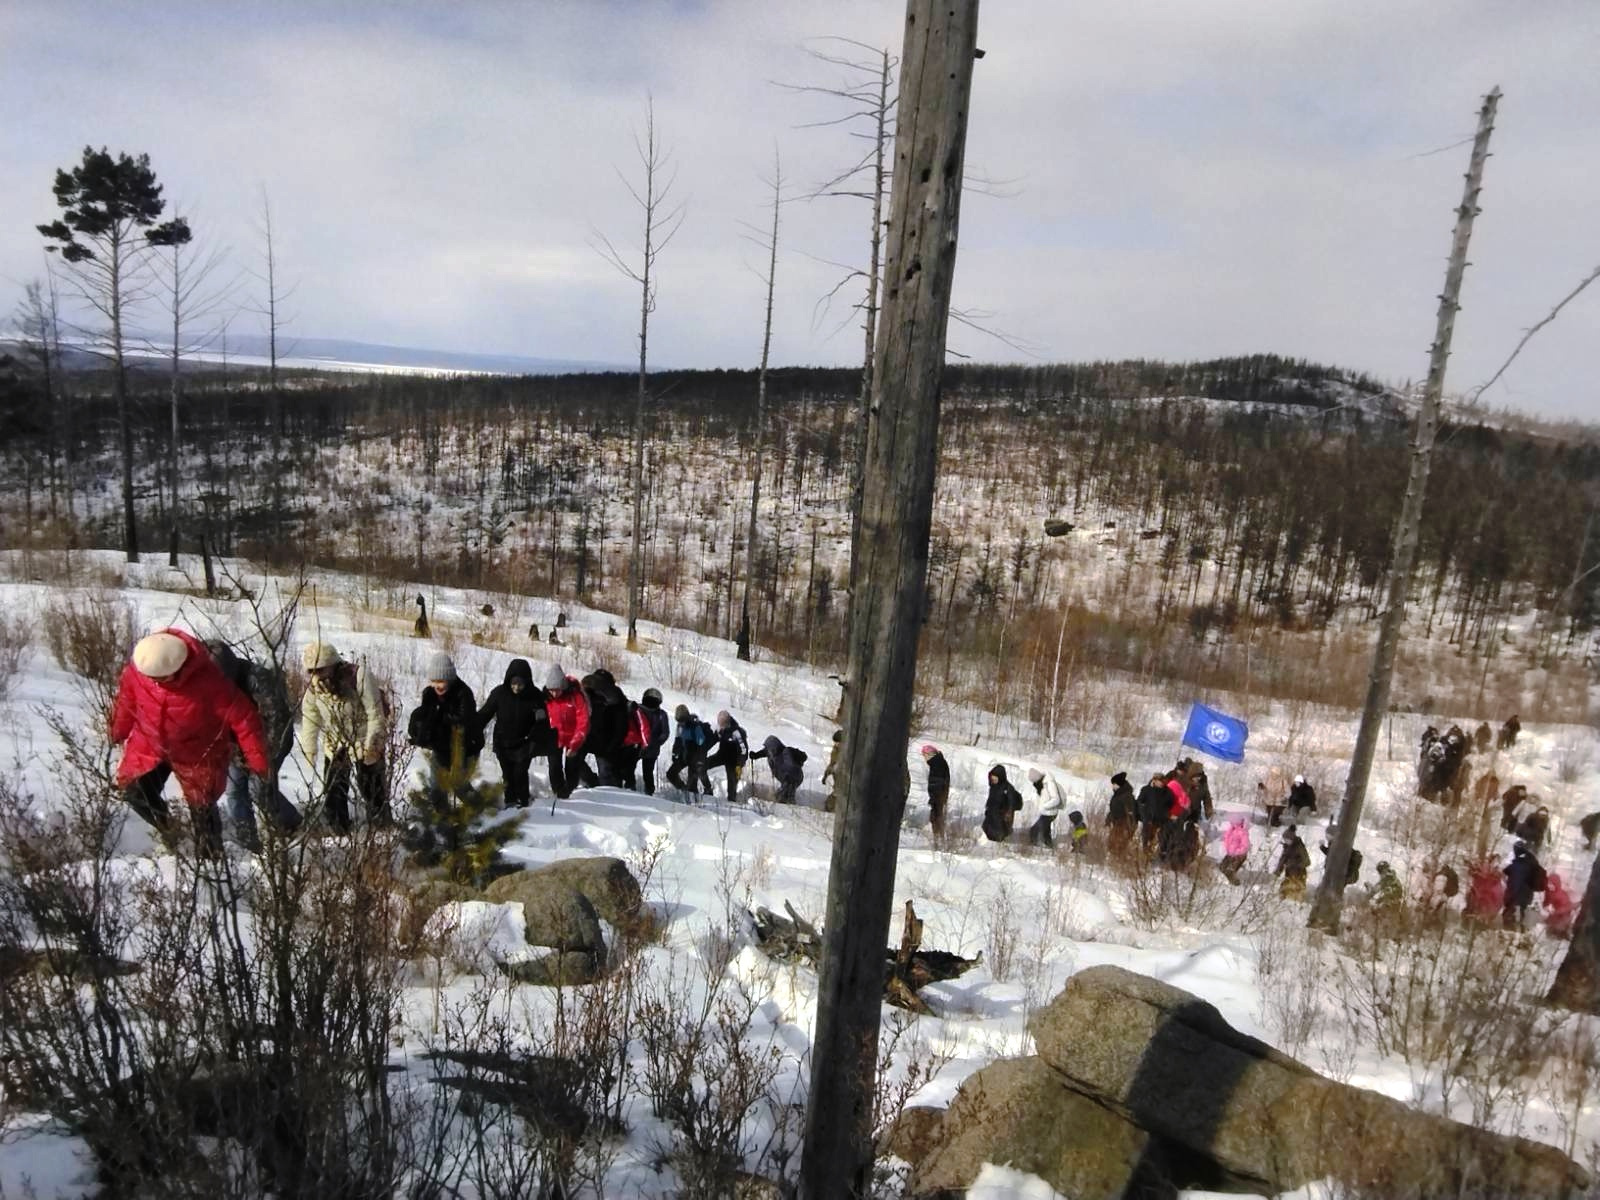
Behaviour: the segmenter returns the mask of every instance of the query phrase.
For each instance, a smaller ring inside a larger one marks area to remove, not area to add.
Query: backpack
[[[695,747],[702,748],[708,747],[716,742],[716,736],[710,725],[702,720],[697,719],[692,722],[690,730],[690,740]]]

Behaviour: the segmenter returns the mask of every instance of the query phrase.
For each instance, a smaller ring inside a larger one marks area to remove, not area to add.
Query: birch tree
[[[669,154],[658,137],[654,119],[653,98],[647,98],[646,122],[642,141],[636,134],[635,143],[641,177],[637,185],[618,170],[617,174],[639,211],[642,222],[642,247],[626,255],[604,233],[594,233],[591,244],[616,270],[640,286],[639,368],[630,478],[632,497],[632,528],[629,572],[626,643],[629,650],[638,650],[637,627],[643,580],[643,534],[645,415],[648,398],[648,337],[650,316],[656,305],[656,260],[681,227],[686,209],[672,197],[677,176]]]

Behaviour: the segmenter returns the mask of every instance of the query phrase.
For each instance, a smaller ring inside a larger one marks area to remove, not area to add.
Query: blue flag
[[[1243,761],[1249,726],[1243,720],[1223,713],[1197,702],[1193,705],[1181,743],[1223,760],[1233,762]]]

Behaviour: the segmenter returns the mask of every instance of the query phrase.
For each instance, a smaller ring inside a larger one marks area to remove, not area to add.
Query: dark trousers
[[[945,831],[945,823],[948,800],[948,788],[929,788],[928,797],[930,809],[930,828],[933,838],[938,839],[943,838]]]
[[[630,790],[638,791],[638,766],[641,760],[642,748],[637,746],[625,746],[617,753],[616,768],[620,785]]]
[[[128,802],[137,814],[148,823],[169,847],[176,843],[177,827],[173,815],[162,794],[165,785],[172,773],[171,764],[161,763],[134,781],[127,791]],[[223,844],[221,815],[216,801],[188,807],[197,854],[203,857],[216,857],[221,854]]]
[[[1030,845],[1043,845],[1049,848],[1054,848],[1052,833],[1052,827],[1055,815],[1040,815],[1029,831],[1028,840]]]
[[[552,795],[559,799],[565,799],[570,796],[572,788],[567,779],[564,756],[560,748],[552,748],[546,754]]]
[[[568,753],[564,763],[564,773],[568,794],[578,787],[594,787],[601,781],[594,770],[590,766],[583,751]]]
[[[533,757],[532,747],[523,746],[505,750],[496,750],[495,754],[501,768],[504,783],[503,802],[506,807],[527,807],[530,799],[530,781],[529,774]]]
[[[643,793],[651,795],[655,794],[655,772],[659,756],[659,748],[653,748],[642,752],[640,759],[640,770]]]
[[[354,762],[347,750],[332,757],[326,762],[323,779],[325,811],[329,825],[340,832],[348,832],[353,824],[349,803],[352,775],[370,822],[386,822],[390,817],[387,794],[383,784],[382,765]]]
[[[703,754],[674,758],[665,775],[666,781],[673,787],[691,792],[701,791],[708,796],[714,793],[708,775],[707,760]],[[683,782],[683,774],[686,770],[688,774],[688,783]]]

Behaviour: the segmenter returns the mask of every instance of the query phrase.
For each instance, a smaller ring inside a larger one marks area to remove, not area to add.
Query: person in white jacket
[[[1038,817],[1029,830],[1028,839],[1030,845],[1042,845],[1053,849],[1052,824],[1063,808],[1064,796],[1058,783],[1037,768],[1029,768],[1028,777],[1038,798]]]
[[[323,758],[323,800],[330,825],[343,833],[352,827],[349,794],[352,772],[369,820],[380,824],[391,820],[382,766],[383,749],[386,739],[386,719],[379,687],[365,666],[344,660],[330,643],[314,642],[306,646],[301,658],[311,680],[302,701],[297,743],[309,766],[315,771],[319,750]]]

